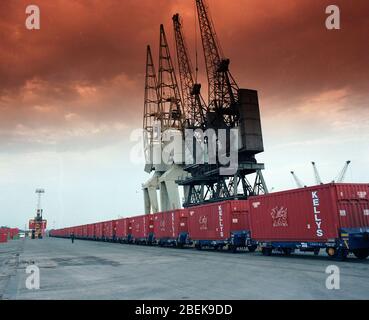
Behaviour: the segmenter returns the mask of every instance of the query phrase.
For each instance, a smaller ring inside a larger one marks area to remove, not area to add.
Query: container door
[[[114,239],[116,236],[117,228],[116,224],[119,223],[115,221],[112,223],[113,229],[112,235]]]
[[[239,231],[246,230],[246,224],[245,222],[246,214],[238,212],[232,212],[230,219],[231,217],[230,225],[231,223],[230,231]]]
[[[153,233],[154,231],[154,221],[155,220],[151,219],[149,221],[149,233]]]
[[[340,221],[340,226],[343,228],[356,228],[369,227],[369,185],[363,184],[346,184],[342,185],[337,185],[337,208]]]
[[[350,201],[338,201],[338,212],[340,219],[340,223],[341,227],[346,228],[356,228],[369,227],[369,201],[358,201],[352,200]]]
[[[188,217],[180,217],[179,222],[179,233],[188,233]]]
[[[127,235],[131,235],[132,233],[132,223],[130,220],[127,224]]]

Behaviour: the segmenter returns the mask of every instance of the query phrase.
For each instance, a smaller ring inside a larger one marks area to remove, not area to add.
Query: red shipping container
[[[76,233],[75,231],[75,236],[79,238],[81,238],[83,235],[83,226],[77,226],[76,228],[75,226]]]
[[[180,233],[188,233],[188,211],[184,209],[179,209],[171,211],[163,212],[159,212],[154,214],[154,235],[157,240],[164,239],[177,239]]]
[[[34,219],[30,219],[32,220],[29,220],[29,228],[30,230],[34,230],[36,227],[36,223]],[[41,233],[44,234],[45,229],[46,231],[47,224],[47,220],[42,220],[41,227]]]
[[[29,219],[29,228],[30,230],[35,229],[35,222],[32,218],[30,221]]]
[[[88,225],[83,225],[82,228],[82,238],[87,238],[88,236]]]
[[[111,220],[104,223],[105,229],[105,238],[109,240],[113,240],[115,238],[116,226],[116,220]]]
[[[189,216],[189,235],[191,240],[220,240],[224,241],[231,238],[231,233],[233,232],[250,231],[249,225],[248,204],[247,200],[229,200],[220,202],[201,205],[188,208]]]
[[[10,238],[12,239],[19,234],[19,229],[17,228],[11,228],[9,229],[10,231]]]
[[[92,239],[94,238],[95,234],[95,230],[94,226],[95,226],[94,224],[91,224],[87,225],[87,238]]]
[[[154,233],[154,219],[152,214],[146,214],[148,215],[143,215],[134,217],[129,219],[129,223],[131,224],[131,234],[133,239],[136,240],[144,239],[148,238],[151,233]]]
[[[95,235],[96,239],[103,239],[103,229],[104,223],[102,222],[100,222],[95,224]]]
[[[340,236],[339,231],[340,228],[369,228],[369,184],[326,184],[316,186],[273,193],[266,195],[249,198],[250,206],[250,220],[252,233],[252,237],[256,240],[261,241],[285,241],[308,242],[321,242],[332,241]]]
[[[4,233],[9,234],[10,230],[9,232],[10,229],[6,227],[1,227],[0,229],[0,233]]]
[[[369,184],[336,184],[337,202],[338,211],[340,216],[340,228],[348,228],[369,227]]]
[[[130,220],[127,218],[124,218],[116,220],[116,236],[118,240],[122,240],[127,238],[127,237],[130,232],[130,230],[128,230],[129,225],[128,221]]]
[[[8,239],[8,234],[0,230],[0,243],[6,243]]]

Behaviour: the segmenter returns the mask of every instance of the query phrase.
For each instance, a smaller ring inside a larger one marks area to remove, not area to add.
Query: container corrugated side
[[[250,213],[251,233],[252,238],[259,241],[302,241],[306,242],[310,241],[315,242],[330,240],[338,237],[339,223],[338,215],[336,211],[336,198],[334,186],[331,183],[326,185],[322,185],[273,193],[266,195],[249,198]]]
[[[130,218],[131,229],[131,233],[134,239],[140,239],[148,237],[148,236],[150,232],[154,232],[154,224],[153,215],[151,214],[149,215],[143,215]]]
[[[116,236],[118,239],[122,239],[127,237],[128,233],[128,228],[127,223],[128,219],[126,218],[122,218],[117,220],[116,221]]]
[[[337,204],[337,211],[340,218],[340,226],[343,228],[358,228],[369,227],[369,184],[336,184]]]
[[[165,239],[169,238],[173,239],[177,238],[180,232],[186,232],[187,219],[180,219],[186,216],[186,210],[182,209],[175,210],[163,212],[160,212],[153,214],[154,218],[154,233],[156,239]],[[182,227],[181,225],[182,222]]]
[[[189,220],[189,235],[192,240],[225,240],[230,238],[231,232],[242,231],[246,231],[250,230],[247,206],[248,206],[247,201],[243,200],[231,200],[229,201],[225,201],[197,206],[188,208]]]

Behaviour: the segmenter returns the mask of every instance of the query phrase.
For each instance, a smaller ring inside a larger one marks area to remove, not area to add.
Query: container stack
[[[19,230],[18,228],[0,227],[0,243],[5,243],[9,240],[14,240],[19,239]]]
[[[7,237],[7,233],[6,233],[1,230],[0,233],[0,243],[6,243],[8,239]]]

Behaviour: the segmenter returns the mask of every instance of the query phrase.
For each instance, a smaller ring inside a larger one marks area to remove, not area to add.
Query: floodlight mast
[[[41,197],[43,193],[44,195],[45,191],[45,190],[41,188],[37,188],[39,189],[36,189],[35,193],[36,193],[38,198],[37,203],[37,218],[39,219],[41,218],[42,220],[42,216],[41,201]]]

